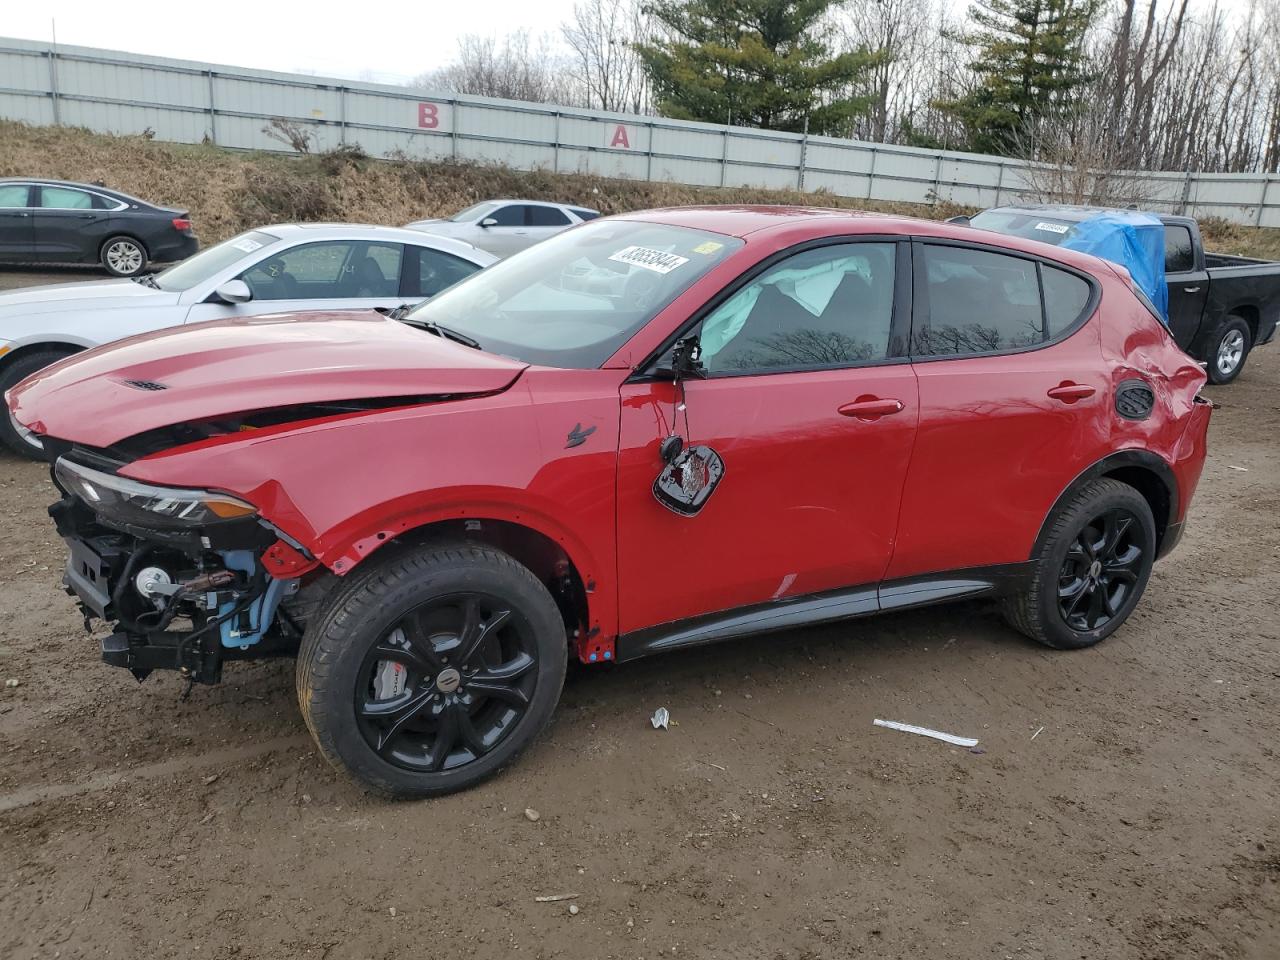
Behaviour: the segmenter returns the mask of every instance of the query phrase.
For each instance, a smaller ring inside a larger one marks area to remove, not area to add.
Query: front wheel
[[[392,797],[427,797],[466,789],[496,773],[514,759],[546,725],[559,699],[569,655],[564,620],[546,587],[525,567],[501,551],[477,544],[432,545],[393,555],[362,576],[354,574],[306,632],[297,663],[297,688],[302,713],[319,748],[329,761],[373,790]]]
[[[1220,385],[1232,382],[1242,370],[1252,345],[1251,329],[1243,318],[1233,314],[1226,317],[1210,339],[1207,351],[1207,374],[1212,383]]]
[[[100,260],[104,268],[113,275],[119,277],[131,277],[140,273],[148,264],[148,255],[141,242],[129,236],[116,236],[107,240],[100,249]]]
[[[1033,562],[1030,586],[1004,601],[1003,614],[1011,626],[1042,644],[1057,649],[1077,649],[1095,645],[1119,628],[1136,607],[1150,576],[1156,552],[1156,532],[1151,509],[1145,498],[1134,488],[1114,479],[1099,479],[1083,488],[1051,522],[1050,531]]]
[[[46,350],[26,353],[9,363],[0,374],[0,397],[29,376],[67,356],[65,352]],[[36,460],[44,459],[43,446],[40,438],[16,420],[8,410],[6,405],[0,418],[0,441],[12,451],[20,456]]]

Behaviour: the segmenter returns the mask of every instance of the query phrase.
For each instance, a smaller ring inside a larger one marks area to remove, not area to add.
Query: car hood
[[[177,303],[180,294],[160,290],[126,279],[105,279],[99,280],[35,286],[0,292],[0,318],[15,315],[29,316],[34,313],[43,313],[67,310],[106,309],[124,306],[135,307]]]
[[[274,315],[219,321],[162,330],[106,345],[66,359],[38,372],[8,392],[9,408],[21,423],[44,435],[96,447],[108,447],[128,437],[166,426],[261,410],[317,403],[386,398],[417,398],[485,394],[507,389],[519,376],[527,364],[466,347],[371,312],[330,312]]]

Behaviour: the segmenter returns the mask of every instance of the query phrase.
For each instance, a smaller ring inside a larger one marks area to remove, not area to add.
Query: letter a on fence
[[[630,148],[629,136],[626,125],[621,124],[616,124],[609,146],[616,147]]]

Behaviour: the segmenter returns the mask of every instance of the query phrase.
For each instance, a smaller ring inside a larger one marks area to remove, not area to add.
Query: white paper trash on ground
[[[958,736],[918,726],[892,721],[883,720],[878,718],[873,721],[874,725],[933,738],[954,745],[964,747],[973,747],[980,743],[978,739]]]

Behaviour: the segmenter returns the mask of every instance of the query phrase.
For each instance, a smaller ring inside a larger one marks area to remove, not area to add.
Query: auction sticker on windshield
[[[641,246],[631,245],[609,256],[609,260],[637,267],[661,274],[666,274],[688,262],[688,258],[658,250]]]
[[[1057,234],[1065,234],[1070,230],[1070,226],[1066,224],[1061,224],[1049,222],[1040,222],[1035,225],[1034,229],[1047,232],[1051,232]]]
[[[263,244],[251,238],[243,238],[231,244],[236,248],[246,253],[251,253],[261,248]]]

